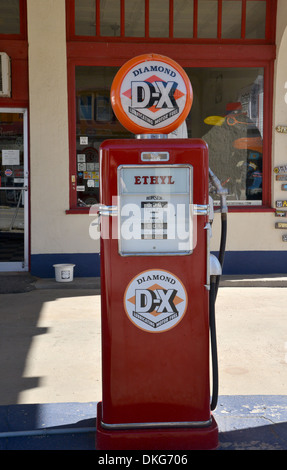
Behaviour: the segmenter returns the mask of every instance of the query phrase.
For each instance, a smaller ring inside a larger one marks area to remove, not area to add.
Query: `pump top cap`
[[[111,89],[111,103],[117,118],[126,129],[135,134],[167,134],[178,128],[185,120],[192,106],[193,96],[192,86],[188,77],[182,67],[170,58],[156,54],[145,54],[134,58],[124,64],[115,76]]]

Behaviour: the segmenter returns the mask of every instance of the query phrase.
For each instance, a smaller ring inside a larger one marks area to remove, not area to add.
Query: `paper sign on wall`
[[[20,165],[20,151],[18,150],[11,149],[7,150],[2,150],[2,165]]]

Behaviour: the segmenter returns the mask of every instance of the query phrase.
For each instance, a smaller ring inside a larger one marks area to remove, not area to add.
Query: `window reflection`
[[[77,178],[76,182],[77,186],[77,199],[78,205],[83,207],[92,205],[99,202],[99,148],[101,143],[108,138],[130,138],[134,137],[119,123],[114,114],[110,102],[110,91],[113,80],[118,70],[118,67],[76,66],[76,153],[75,157],[76,161]],[[82,137],[86,138],[83,143]]]
[[[242,4],[237,0],[223,0],[222,5],[222,38],[241,38],[241,16]]]
[[[217,11],[218,5],[216,1],[212,0],[201,0],[198,4],[198,38],[217,38]]]
[[[149,30],[149,38],[170,38],[170,21],[173,27],[173,37],[190,39],[194,38],[193,23],[197,24],[197,37],[204,39],[217,39],[220,24],[218,22],[219,0],[199,0],[196,8],[197,18],[194,18],[194,2],[190,0],[149,0],[149,14],[145,10],[146,1],[141,0],[100,0],[75,0],[75,35],[87,36],[118,37],[122,35],[129,37],[146,37],[146,31]],[[242,24],[243,0],[222,0],[221,31],[221,38],[226,39],[265,39],[266,13],[266,0],[246,0],[246,20],[244,15],[245,24]],[[12,0],[8,2],[0,0],[0,27],[12,30],[13,27],[19,26],[19,0]],[[96,13],[100,18],[100,31],[96,31]],[[124,31],[121,32],[121,21],[124,21]],[[123,6],[124,18],[121,18],[121,5]],[[241,33],[245,29],[245,37],[241,37]],[[7,16],[8,21],[1,20]],[[98,5],[100,11],[96,11]],[[13,26],[10,22],[14,21]]]
[[[19,4],[19,0],[0,0],[0,34],[20,34],[20,17]]]
[[[248,0],[246,4],[246,39],[265,39],[266,10],[266,2],[262,1]]]
[[[145,33],[145,3],[141,0],[125,0],[125,36],[130,37],[144,37]]]
[[[209,149],[209,163],[210,167],[228,190],[228,205],[234,205],[243,204],[262,205],[262,170],[263,148],[263,68],[219,68],[217,69],[186,69],[193,87],[194,99],[190,114],[187,119],[188,137],[200,137],[208,143]]]
[[[101,36],[120,36],[121,33],[120,28],[120,0],[100,0],[100,22]]]
[[[182,37],[189,38],[193,38],[193,2],[188,2],[185,0],[174,0],[174,13],[173,17],[174,25],[174,37],[178,38]]]
[[[149,33],[150,37],[169,37],[169,0],[149,0]]]
[[[91,36],[96,35],[96,4],[95,0],[75,0],[75,19],[76,17],[75,26],[75,31],[76,35]]]

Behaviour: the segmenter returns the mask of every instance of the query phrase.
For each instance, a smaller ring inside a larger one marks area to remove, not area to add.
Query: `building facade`
[[[190,78],[194,96],[192,109],[186,120],[187,136],[203,138],[209,145],[210,167],[228,190],[228,232],[224,270],[226,274],[285,273],[287,258],[287,159],[286,155],[287,137],[287,2],[283,0],[15,0],[8,2],[0,1],[1,90],[0,95],[0,271],[29,271],[38,277],[53,277],[55,263],[75,263],[75,276],[98,276],[100,272],[100,242],[93,205],[99,203],[99,187],[109,182],[99,180],[99,146],[104,140],[112,138],[134,138],[117,120],[112,110],[109,95],[111,84],[118,69],[131,58],[144,53],[158,53],[172,58],[184,68]],[[212,250],[218,252],[220,241],[220,216],[216,213],[213,227]]]

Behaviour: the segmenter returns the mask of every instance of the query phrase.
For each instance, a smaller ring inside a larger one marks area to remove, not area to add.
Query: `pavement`
[[[95,439],[97,412],[97,404],[101,399],[101,361],[100,280],[96,278],[76,278],[70,283],[59,283],[52,279],[38,279],[27,273],[0,273],[0,364],[1,376],[0,399],[0,450],[96,450]],[[219,397],[217,407],[213,413],[219,428],[219,450],[287,450],[287,331],[286,326],[287,276],[273,274],[266,276],[222,276],[216,303],[216,318],[219,372]]]

